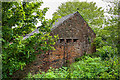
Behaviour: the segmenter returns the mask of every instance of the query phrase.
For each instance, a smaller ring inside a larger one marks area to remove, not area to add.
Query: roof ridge
[[[51,30],[53,30],[57,27],[59,27],[57,26],[61,24],[69,18],[73,16],[75,16],[73,15],[77,13],[83,20],[84,21],[87,23],[88,27],[89,27],[88,23],[86,22],[82,16],[83,15],[79,15],[81,14],[77,11],[73,13],[65,16],[61,18],[58,18],[58,19],[57,23],[55,20],[55,24],[52,26]],[[24,37],[23,38],[23,39],[27,38],[35,33],[39,33],[39,29],[35,29],[35,30],[28,34]],[[93,32],[95,35],[95,32],[90,28]]]
[[[80,13],[77,11],[73,13],[72,13],[61,18],[56,19],[59,21],[56,22],[55,20],[55,24],[52,26],[52,30],[56,28],[57,26],[61,24],[66,20],[71,17],[76,13]]]
[[[51,30],[53,30],[60,24],[61,24],[66,20],[72,16],[77,13],[80,13],[77,11],[73,13],[72,13],[61,18],[58,18],[58,19],[57,23],[55,20],[55,24],[52,26]],[[24,37],[23,38],[23,39],[27,38],[35,33],[39,33],[39,31],[40,30],[36,29],[35,30],[28,34]]]

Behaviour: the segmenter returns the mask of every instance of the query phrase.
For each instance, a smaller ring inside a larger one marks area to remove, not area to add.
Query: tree
[[[78,2],[70,1],[69,2],[63,3],[59,6],[57,12],[56,11],[53,15],[54,18],[56,15],[62,16],[62,17],[75,12],[78,11],[82,16],[85,20],[86,21],[87,21],[89,25],[93,28],[97,27],[101,27],[103,23],[104,19],[104,10],[102,10],[101,6],[99,9],[96,5],[96,3],[90,2],[91,3],[86,2],[82,2],[76,1]]]
[[[120,28],[119,23],[120,25],[119,18],[120,7],[119,4],[120,4],[118,0],[116,0],[108,2],[112,5],[107,5],[109,6],[109,10],[108,8],[107,12],[109,15],[106,20],[104,24],[105,26],[99,33],[101,34],[99,34],[107,43],[107,45],[112,46],[114,48],[116,48],[117,46],[118,52],[119,54],[120,52]]]
[[[54,45],[57,38],[55,35],[53,39],[52,36],[49,35],[51,30],[51,27],[55,20],[56,19],[50,20],[46,20],[44,16],[45,16],[45,14],[48,9],[49,8],[44,8],[43,10],[39,9],[39,8],[43,2],[18,2],[20,3],[14,2],[2,2],[2,38],[2,54],[3,74],[3,78],[6,78],[12,75],[13,73],[14,72],[19,69],[23,69],[24,66],[29,63],[35,59],[35,55],[42,53],[44,53],[40,51],[43,51],[45,52],[49,50],[54,49],[51,45]],[[28,38],[24,40],[23,41],[23,36],[30,33],[37,28],[36,25],[38,22],[38,20],[41,21],[41,26],[38,27],[39,31],[39,33],[38,34],[34,34]],[[35,53],[35,51],[39,51],[38,53]]]
[[[77,3],[76,0],[72,0],[74,1],[69,1],[65,3],[62,3],[58,8],[57,13],[56,11],[53,15],[53,18],[57,16],[55,15],[59,16],[63,16],[62,17],[73,13],[77,11],[79,12],[84,19],[88,24],[94,31],[96,34],[96,47],[99,48],[104,45],[104,44],[100,35],[99,36],[100,32],[100,30],[104,27],[102,27],[104,23],[105,20],[104,15],[104,9],[103,11],[101,7],[99,8],[95,5],[97,4],[93,2],[87,3],[89,2],[80,2],[77,0]]]

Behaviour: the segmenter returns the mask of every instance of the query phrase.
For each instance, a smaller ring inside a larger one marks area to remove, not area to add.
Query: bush
[[[52,19],[45,19],[45,13],[47,12],[48,8],[44,8],[43,10],[39,9],[39,8],[43,2],[23,2],[21,1],[20,3],[14,2],[3,2],[2,5],[2,17],[3,15],[2,24],[3,22],[2,27],[2,48],[2,74],[3,78],[8,78],[12,77],[13,73],[19,69],[23,70],[23,67],[27,64],[31,62],[35,59],[35,55],[40,54],[46,52],[46,51],[54,49],[55,48],[51,45],[54,45],[56,40],[57,40],[57,36],[50,36],[51,29],[52,25],[55,21],[55,19],[51,20]],[[29,36],[27,39],[23,39],[23,36],[25,36],[35,30],[37,27],[39,31],[39,32]],[[34,26],[38,23],[38,19],[41,23],[42,24],[38,27]],[[33,13],[36,13],[36,15],[33,15]],[[37,54],[36,51],[39,51]],[[13,7],[14,6],[16,7]]]
[[[111,57],[113,57],[116,53],[117,55],[117,48],[113,48],[110,46],[103,46],[102,48],[98,49],[98,54],[101,56],[102,60],[109,59]]]
[[[119,70],[120,65],[119,64],[118,57],[116,56],[114,56],[114,59],[104,60],[105,61],[101,60],[101,57],[97,57],[93,58],[89,56],[84,56],[83,59],[77,62],[70,65],[70,67],[64,67],[57,69],[50,68],[47,73],[43,72],[41,72],[38,74],[32,75],[28,77],[31,78],[114,78],[118,79],[119,75],[118,72],[120,69]],[[41,73],[43,74],[40,74]]]

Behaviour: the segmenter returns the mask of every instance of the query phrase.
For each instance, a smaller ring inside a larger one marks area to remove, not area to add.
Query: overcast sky
[[[52,14],[59,8],[57,7],[61,5],[60,4],[71,0],[43,0],[44,3],[42,4],[41,9],[46,8],[44,7],[49,7],[49,9],[46,14],[46,18],[49,19],[53,18],[52,17]],[[104,1],[104,2],[101,0],[78,0],[81,1],[93,2],[91,1],[96,2],[96,6],[106,8],[107,2]]]
[[[45,17],[47,18],[45,19],[52,19],[52,15],[58,8],[61,4],[62,3],[64,3],[68,1],[72,1],[70,0],[43,0],[43,3],[41,7],[40,8],[42,9],[46,7],[49,7],[49,10],[47,12]],[[78,0],[81,1],[94,2],[96,2],[96,6],[101,7],[104,9],[106,9],[107,4],[108,6],[107,2],[100,0]],[[37,25],[38,27],[40,23],[38,23]]]

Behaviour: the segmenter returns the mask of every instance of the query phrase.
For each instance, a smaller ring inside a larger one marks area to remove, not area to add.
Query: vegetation
[[[119,67],[120,67],[119,60],[119,50],[120,45],[118,44],[119,40],[119,34],[118,34],[120,31],[118,31],[119,28],[118,23],[119,25],[118,18],[114,15],[118,15],[119,8],[117,2],[119,1],[116,1],[112,2],[114,5],[114,7],[110,7],[110,9],[106,12],[111,15],[110,18],[105,19],[103,16],[104,11],[99,8],[95,7],[95,3],[79,2],[69,2],[63,3],[53,15],[53,17],[56,15],[64,16],[74,12],[79,8],[79,10],[78,10],[85,20],[88,21],[88,24],[93,26],[96,25],[98,26],[95,28],[93,27],[94,30],[96,34],[96,43],[97,52],[92,54],[93,55],[86,55],[76,59],[77,62],[74,63],[67,67],[63,67],[58,69],[49,69],[47,73],[43,72],[40,71],[40,73],[33,75],[29,74],[28,77],[29,78],[109,78],[110,79],[114,78],[119,79],[120,76],[119,75],[120,70]],[[91,20],[94,21],[96,23],[90,23]],[[99,27],[103,24],[104,24],[104,27]],[[97,19],[97,21],[95,21],[93,20]],[[96,18],[99,17],[101,18]],[[100,23],[101,25],[99,25]],[[79,5],[81,6],[78,6]],[[88,14],[89,13],[91,14]],[[101,16],[103,17],[100,17]]]
[[[101,6],[99,9],[96,5],[97,4],[93,2],[87,3],[89,2],[79,2],[79,0],[78,1],[74,0],[73,1],[69,1],[65,3],[62,3],[60,7],[59,5],[57,12],[56,11],[53,15],[54,18],[57,14],[58,15],[62,17],[73,13],[77,11],[81,14],[84,19],[89,25],[90,26],[93,28],[97,27],[97,28],[102,26],[104,21],[104,11]]]
[[[100,8],[96,7],[94,2],[89,3],[85,2],[69,2],[63,3],[53,15],[53,20],[48,20],[44,18],[45,14],[48,9],[49,8],[43,8],[45,9],[41,10],[39,8],[43,2],[18,2],[20,3],[14,2],[2,2],[2,54],[2,73],[3,78],[7,78],[11,76],[16,70],[20,69],[22,70],[25,65],[31,62],[35,59],[35,55],[43,53],[49,50],[54,49],[51,45],[54,45],[58,37],[56,36],[55,35],[53,39],[49,34],[51,30],[52,25],[56,19],[60,16],[64,16],[74,12],[78,9],[79,12],[88,23],[94,30],[96,34],[96,43],[97,52],[91,55],[87,55],[83,56],[82,57],[77,59],[78,62],[76,62],[67,67],[63,67],[58,69],[52,69],[54,68],[49,69],[47,73],[39,71],[41,73],[34,75],[29,74],[27,78],[114,78],[119,79],[119,74],[120,68],[119,70],[120,64],[119,65],[120,49],[120,30],[119,24],[118,12],[120,12],[120,8],[118,6],[118,1],[116,0],[114,2],[110,2],[115,5],[112,8],[110,5],[110,9],[108,9],[107,13],[110,14],[109,18],[105,19],[104,16],[104,11]],[[28,38],[23,40],[23,36],[30,33],[37,28],[35,25],[38,23],[38,20],[41,21],[41,26],[38,27],[38,28],[40,33],[36,34],[33,35]],[[35,54],[35,51],[39,52]],[[104,25],[104,27],[100,27]],[[0,57],[1,59],[1,54]]]
[[[45,51],[53,49],[55,49],[50,45],[54,45],[57,38],[55,35],[53,39],[52,36],[49,35],[51,27],[55,20],[46,20],[44,16],[45,16],[45,14],[48,9],[49,8],[43,8],[45,9],[41,10],[39,8],[43,2],[19,2],[21,3],[13,2],[2,2],[2,38],[2,70],[3,78],[7,78],[13,74],[13,72],[14,72],[19,69],[23,69],[23,67],[27,64],[31,62],[35,59],[35,55],[42,53],[46,52]],[[25,35],[30,33],[37,28],[35,25],[38,23],[38,20],[41,21],[41,26],[38,27],[38,28],[40,33],[36,34],[33,35],[28,38],[23,40],[23,38]],[[39,52],[35,54],[34,51],[39,51]],[[48,43],[46,41],[47,39]],[[40,51],[44,51],[44,52],[42,52]]]
[[[116,57],[115,55],[114,60],[112,59],[107,60],[103,60],[99,57],[92,57],[90,55],[86,56],[82,56],[81,60],[77,62],[70,65],[70,67],[64,67],[57,69],[52,69],[54,68],[49,69],[47,73],[43,72],[40,71],[40,73],[33,75],[30,74],[30,72],[27,78],[37,79],[38,78],[112,78],[110,79],[114,78],[119,79],[119,74],[118,72],[120,71],[119,67],[120,65],[118,59],[117,55]]]
[[[53,19],[56,15],[58,15],[62,17],[75,12],[78,11],[82,16],[88,24],[94,31],[95,32],[97,37],[96,38],[96,43],[97,49],[104,46],[108,45],[114,47],[112,48],[117,47],[119,47],[118,50],[120,45],[119,46],[120,41],[118,40],[120,40],[119,35],[120,37],[120,32],[119,28],[120,30],[119,24],[120,24],[118,16],[119,15],[118,12],[120,12],[119,10],[118,1],[119,0],[115,0],[112,2],[113,1],[109,2],[113,5],[110,6],[109,4],[109,9],[105,11],[106,10],[101,9],[103,8],[101,6],[100,8],[96,6],[96,3],[90,2],[91,3],[85,2],[80,2],[77,0],[72,0],[74,1],[69,1],[65,3],[64,3],[60,6],[58,8],[57,13],[56,11],[53,15]],[[108,15],[105,19],[104,13],[107,13]]]

